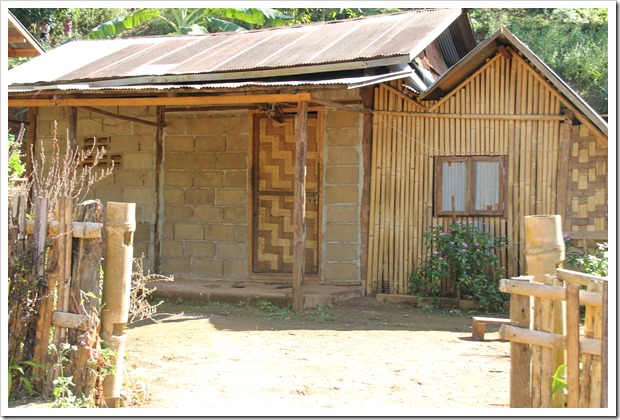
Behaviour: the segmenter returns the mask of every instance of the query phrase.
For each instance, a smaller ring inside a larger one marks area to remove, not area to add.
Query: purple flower
[[[467,243],[463,242],[461,245],[464,247],[467,247],[468,246]]]
[[[481,245],[479,243],[475,243],[475,246],[478,247]]]
[[[436,250],[434,251],[433,252],[434,255],[438,255],[440,253]]]
[[[464,249],[460,252],[464,253],[467,251]]]
[[[449,243],[452,245],[456,244],[452,241]]]
[[[445,236],[446,234],[447,233],[442,231],[440,234],[440,236]]]

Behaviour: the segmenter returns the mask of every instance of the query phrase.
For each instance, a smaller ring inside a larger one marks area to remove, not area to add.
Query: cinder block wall
[[[242,280],[247,277],[248,265],[248,168],[249,114],[248,111],[166,113],[167,126],[164,131],[164,234],[162,268],[163,273],[192,278],[217,278]]]
[[[103,205],[110,201],[136,203],[136,231],[134,235],[134,257],[145,256],[144,268],[152,270],[155,214],[154,210],[155,200],[154,180],[155,148],[155,127],[137,122],[123,120],[78,108],[77,140],[78,146],[82,147],[84,138],[94,137],[98,139],[105,137],[110,138],[107,150],[108,154],[120,155],[121,164],[113,169],[112,174],[93,185],[83,199],[99,199]],[[42,144],[49,159],[51,150],[51,142],[54,132],[54,122],[57,122],[57,138],[64,154],[70,109],[63,107],[43,107],[39,109],[37,124],[37,151]],[[156,107],[98,107],[105,111],[149,121],[156,121]]]
[[[363,179],[363,160],[361,143],[363,127],[363,113],[351,112],[327,107],[324,112],[325,119],[324,130],[323,153],[324,158],[323,169],[322,281],[327,284],[342,285],[360,285],[361,228],[360,223],[360,215]],[[332,100],[358,100],[359,95],[357,90],[336,90],[323,93],[321,99]]]

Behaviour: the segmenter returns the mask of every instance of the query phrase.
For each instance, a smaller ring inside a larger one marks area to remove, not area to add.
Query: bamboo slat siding
[[[483,230],[508,237],[509,247],[500,257],[508,269],[507,276],[515,276],[524,271],[524,215],[555,214],[558,188],[558,163],[560,127],[564,119],[559,96],[528,63],[515,53],[508,60],[498,54],[451,93],[439,101],[419,103],[396,92],[400,82],[390,82],[391,86],[382,85],[376,89],[375,100],[370,207],[368,274],[367,292],[371,295],[378,293],[407,293],[409,276],[413,267],[427,257],[423,234],[434,225],[441,225],[448,230],[452,217],[435,217],[433,211],[434,161],[437,156],[505,156],[507,174],[504,217],[457,217],[456,220],[472,222]]]

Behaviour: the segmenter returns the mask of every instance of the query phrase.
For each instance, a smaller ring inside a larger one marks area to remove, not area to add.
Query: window
[[[464,157],[437,157],[435,168],[436,187],[435,192],[435,211],[437,216],[444,216],[459,215],[463,216],[474,215],[504,215],[504,187],[506,175],[505,159],[500,156],[474,156]]]

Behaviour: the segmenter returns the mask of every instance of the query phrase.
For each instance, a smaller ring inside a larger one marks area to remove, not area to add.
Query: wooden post
[[[114,363],[115,367],[115,373],[104,378],[103,385],[105,400],[108,407],[118,407],[123,375],[123,364],[125,344],[125,331],[128,319],[130,300],[133,253],[133,234],[136,228],[135,215],[135,203],[126,203],[108,202],[106,208],[105,226],[106,238],[106,249],[104,278],[102,302],[102,326],[101,337],[103,346],[115,351]]]
[[[34,360],[44,365],[47,365],[47,360],[50,330],[54,296],[55,280],[54,276],[48,276],[47,280],[41,288],[40,298],[39,315],[35,336]],[[35,271],[36,275],[39,279],[44,279],[45,265],[45,247],[47,228],[47,198],[41,197],[36,199],[35,208],[34,237],[36,253],[36,257],[35,261],[36,267]],[[42,369],[34,367],[33,372],[33,376],[40,376],[44,373]]]
[[[306,163],[307,145],[307,102],[299,102],[297,113],[295,120],[296,145],[295,160],[294,197],[293,220],[294,227],[293,242],[293,249],[294,261],[293,265],[292,310],[296,312],[303,311],[304,307],[303,284],[305,264],[305,203],[306,199],[305,188]]]
[[[531,408],[531,403],[530,357],[531,351],[530,345],[513,342],[510,343],[510,361],[511,365],[510,376],[510,408]],[[512,326],[524,328],[529,328],[530,324],[530,297],[526,295],[511,294],[510,295],[510,317]],[[512,280],[530,282],[532,276],[522,276],[512,278]]]
[[[89,320],[84,335],[82,331],[69,333],[70,342],[76,344],[78,349],[72,360],[72,364],[68,375],[73,376],[76,395],[93,396],[97,374],[94,370],[87,365],[91,355],[91,349],[97,350],[99,345],[100,309],[99,303],[100,293],[100,273],[102,249],[101,231],[99,237],[73,238],[73,255],[70,312],[85,317]],[[74,217],[77,222],[102,223],[103,219],[102,203],[98,200],[89,200],[77,205]]]

